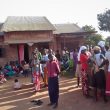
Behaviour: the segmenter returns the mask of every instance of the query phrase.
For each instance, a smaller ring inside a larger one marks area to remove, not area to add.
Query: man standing
[[[48,77],[48,89],[50,101],[51,102],[47,105],[52,106],[53,104],[53,108],[57,108],[58,104],[59,93],[59,89],[58,76],[60,72],[60,67],[59,69],[58,61],[57,63],[55,59],[54,61],[54,56],[51,54],[48,55],[49,61],[47,63]]]

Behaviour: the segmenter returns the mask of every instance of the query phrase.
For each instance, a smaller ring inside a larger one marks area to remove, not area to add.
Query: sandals
[[[31,102],[35,103],[33,104],[36,105],[40,106],[44,103],[40,100],[32,100]]]

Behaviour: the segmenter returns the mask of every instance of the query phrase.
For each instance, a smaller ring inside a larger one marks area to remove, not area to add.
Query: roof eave
[[[98,32],[96,31],[91,31],[87,32],[83,31],[85,32],[71,32],[59,33],[54,33],[54,35],[58,35],[65,34],[70,34],[77,35],[84,34],[82,35],[90,34],[94,34]]]

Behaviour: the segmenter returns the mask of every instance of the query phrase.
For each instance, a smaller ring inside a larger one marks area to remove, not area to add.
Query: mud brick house
[[[56,24],[54,25],[56,29],[54,32],[54,43],[55,43],[54,47],[55,49],[59,49],[61,53],[61,50],[65,49],[63,48],[65,47],[69,50],[71,51],[76,48],[77,48],[85,43],[85,38],[89,35],[94,33],[96,32],[86,32],[80,28],[77,24],[69,23],[67,24]]]
[[[2,64],[5,60],[5,49],[4,38],[4,34],[5,33],[1,32],[1,28],[3,25],[3,23],[0,23],[0,65],[2,65]]]
[[[35,47],[36,49],[36,47],[40,49],[43,48],[53,48],[52,46],[52,42],[51,42],[53,38],[53,30],[55,30],[54,26],[50,23],[46,17],[28,17],[30,16],[22,17],[24,16],[20,17],[19,17],[12,16],[8,17],[4,23],[5,24],[1,24],[1,28],[0,43],[1,46],[0,49],[1,54],[0,59],[0,64],[5,64],[5,63],[10,61],[14,61],[19,60],[17,61],[26,60],[28,62],[31,57],[32,52]]]
[[[0,65],[3,65],[10,61],[14,61],[18,60],[20,62],[23,60],[27,61],[27,63],[32,56],[32,52],[36,47],[40,50],[44,48],[50,48],[54,50],[54,51],[58,49],[60,50],[60,52],[66,47],[71,51],[81,45],[84,44],[85,40],[85,38],[89,35],[95,33],[93,32],[87,32],[83,31],[80,27],[75,24],[54,24],[56,25],[51,24],[47,18],[46,17],[28,16],[20,16],[22,17],[14,16],[9,16],[4,23],[0,23]]]

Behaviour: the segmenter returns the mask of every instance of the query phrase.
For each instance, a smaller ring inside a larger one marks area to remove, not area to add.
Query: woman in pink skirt
[[[36,53],[34,53],[32,63],[32,71],[33,79],[33,83],[35,88],[35,92],[39,91],[40,89],[40,78],[41,68],[40,61],[38,59],[38,54]]]
[[[108,68],[108,72],[106,78],[106,93],[109,97],[110,95],[110,49],[106,52],[105,57],[108,59],[109,63]]]

